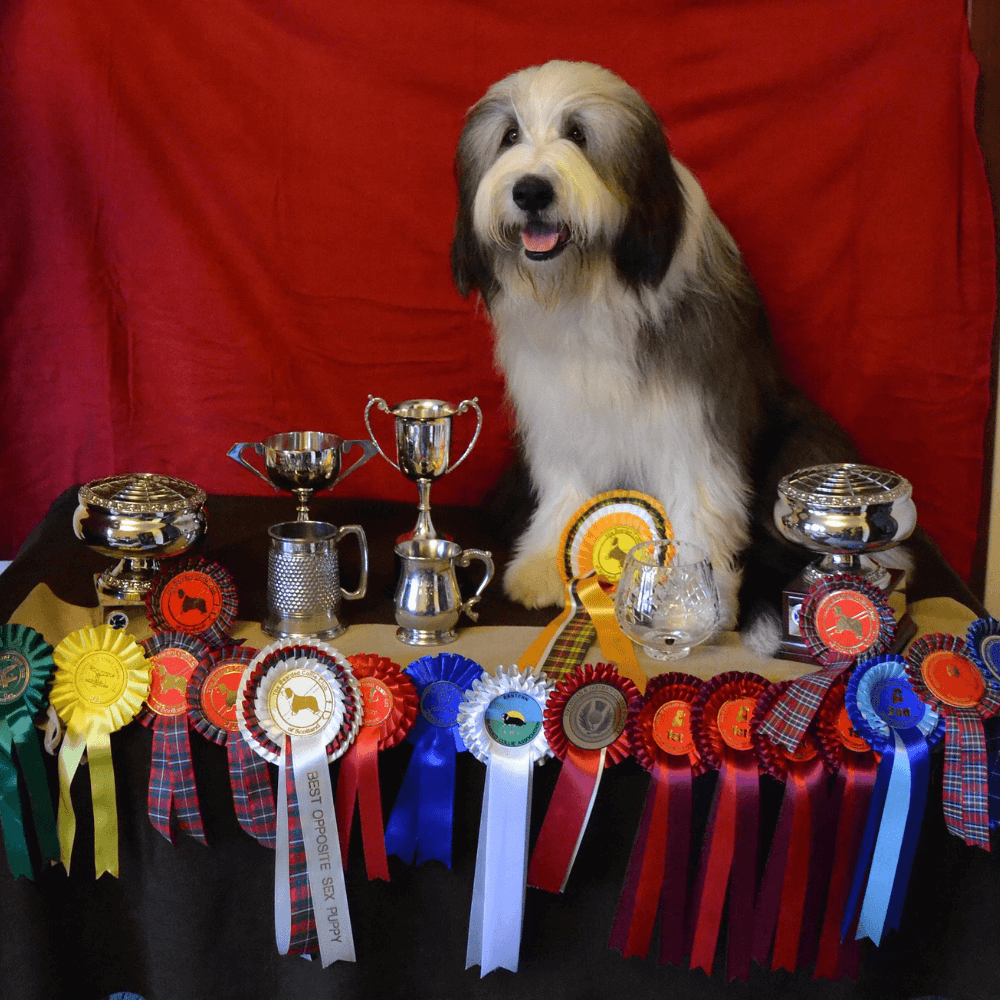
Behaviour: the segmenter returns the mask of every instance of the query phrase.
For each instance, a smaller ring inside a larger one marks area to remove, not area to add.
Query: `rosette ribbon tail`
[[[190,748],[187,714],[178,716],[158,716],[153,727],[152,764],[148,794],[148,813],[152,824],[171,844],[176,844],[176,833],[178,829],[207,845],[200,809]]]
[[[745,918],[753,911],[759,829],[759,779],[756,758],[750,753],[731,754],[727,752],[724,759],[701,858],[694,899],[694,916],[690,968],[700,968],[711,976],[725,899],[729,889],[729,911],[727,979],[748,979],[752,947],[753,923]]]
[[[946,714],[943,792],[943,812],[948,831],[964,840],[968,845],[990,850],[988,805],[987,756],[986,740],[982,722],[974,710],[959,710]]]
[[[528,883],[533,887],[552,892],[560,892],[564,890],[586,829],[597,794],[605,764],[607,748],[601,748],[599,752],[581,750],[570,742],[552,797],[536,842],[528,873]]]
[[[15,878],[22,877],[33,878],[33,873],[25,831],[18,786],[18,772],[10,753],[9,733],[0,735],[0,823],[2,827],[8,863],[12,874]]]
[[[355,803],[358,802],[366,868],[369,880],[380,878],[388,881],[390,877],[382,823],[381,798],[377,760],[378,736],[374,729],[364,727],[341,761],[335,800],[335,807],[343,866],[347,867],[348,853]]]
[[[16,755],[28,792],[36,834],[41,850],[42,863],[47,864],[59,861],[60,851],[55,815],[49,790],[48,780],[34,725],[27,718],[24,732],[15,722],[11,727]]]
[[[664,755],[656,759],[642,819],[631,857],[610,940],[610,946],[619,949],[625,958],[637,955],[645,958],[648,954],[658,907],[661,921],[660,948],[660,964],[681,964],[684,955],[687,905],[687,875],[691,830],[692,779],[690,764],[686,757]]]
[[[633,644],[624,633],[618,623],[615,615],[613,599],[602,588],[596,574],[588,574],[578,583],[577,592],[596,629],[598,642],[605,658],[616,665],[620,674],[633,682],[641,694],[646,691],[647,679],[645,672],[638,662]]]
[[[517,972],[525,895],[533,763],[530,754],[494,745],[488,762],[479,834],[466,960],[466,969],[480,964],[481,977],[499,967]]]
[[[276,845],[276,808],[267,765],[237,733],[231,733],[226,742],[235,813],[241,828],[265,847],[274,849]]]
[[[417,741],[385,830],[385,846],[388,853],[395,854],[408,864],[437,860],[451,868],[453,818],[456,763],[455,740],[451,730],[428,726]]]

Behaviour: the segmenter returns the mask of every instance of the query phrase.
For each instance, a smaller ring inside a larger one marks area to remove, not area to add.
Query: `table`
[[[133,724],[112,737],[120,821],[121,878],[93,880],[86,788],[73,784],[79,827],[72,874],[53,867],[34,881],[14,880],[0,864],[0,996],[97,1000],[116,990],[132,989],[150,1000],[189,1000],[236,996],[265,1000],[376,996],[382,998],[603,998],[660,996],[673,991],[693,997],[911,998],[936,993],[956,1000],[1000,997],[1000,873],[992,856],[963,845],[943,829],[939,792],[933,788],[901,930],[866,952],[858,982],[813,981],[810,971],[773,973],[754,967],[749,983],[725,983],[723,947],[719,947],[714,975],[659,965],[655,957],[625,960],[607,944],[649,778],[631,759],[607,771],[565,894],[528,889],[518,974],[463,969],[485,768],[468,753],[458,756],[453,868],[433,862],[414,868],[390,857],[391,881],[367,881],[357,830],[353,838],[346,881],[358,960],[321,969],[318,963],[276,954],[273,923],[273,854],[240,831],[232,810],[224,748],[193,737],[192,750],[210,847],[182,837],[175,848],[153,830],[146,815],[151,733]],[[39,582],[46,582],[59,601],[96,606],[91,576],[109,563],[74,540],[69,526],[76,501],[74,489],[60,496],[0,581],[0,620],[6,620]],[[210,529],[201,552],[233,571],[240,595],[240,619],[263,618],[268,524],[294,516],[290,497],[209,497]],[[343,607],[344,621],[391,624],[395,571],[391,539],[413,526],[415,505],[318,497],[314,513],[337,524],[360,523],[368,535],[372,559],[368,596]],[[947,594],[981,614],[981,608],[923,535],[913,542],[919,568],[909,598]],[[435,507],[435,525],[464,546],[492,549],[500,572],[508,554],[483,512]],[[482,600],[480,625],[542,627],[553,610],[529,611],[506,601],[493,583]],[[381,781],[386,815],[398,791],[410,749],[406,744],[382,756]],[[531,838],[536,836],[557,777],[558,763],[536,770]],[[782,792],[768,778],[762,782],[765,848]],[[704,824],[715,780],[707,775],[695,785],[695,834]],[[351,544],[345,545],[342,570],[344,584],[352,587],[357,569]],[[57,788],[54,760],[49,759],[51,786]]]

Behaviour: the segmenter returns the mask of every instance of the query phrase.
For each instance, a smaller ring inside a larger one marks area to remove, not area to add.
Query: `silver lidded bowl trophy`
[[[843,573],[861,576],[884,589],[889,583],[889,572],[869,556],[898,545],[912,534],[917,520],[911,485],[905,478],[893,472],[868,465],[842,463],[816,466],[798,470],[779,481],[774,514],[776,526],[785,538],[821,555],[803,574],[809,584],[829,575]]]
[[[115,566],[98,575],[95,581],[99,603],[104,606],[142,604],[163,558],[182,554],[203,537],[206,531],[205,491],[190,482],[153,473],[133,473],[95,480],[81,487],[78,493],[79,504],[73,516],[73,530],[77,538],[99,553],[120,560]]]

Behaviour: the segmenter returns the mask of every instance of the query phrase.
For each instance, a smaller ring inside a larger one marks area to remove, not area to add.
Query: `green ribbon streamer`
[[[36,834],[41,850],[43,865],[59,861],[60,852],[55,813],[50,793],[48,780],[36,730],[30,718],[24,716],[14,721],[10,727],[19,764],[28,792]]]
[[[10,868],[15,878],[22,877],[33,878],[33,872],[25,833],[18,786],[18,772],[10,752],[10,734],[8,729],[6,733],[0,734],[0,821],[2,825],[5,847]]]

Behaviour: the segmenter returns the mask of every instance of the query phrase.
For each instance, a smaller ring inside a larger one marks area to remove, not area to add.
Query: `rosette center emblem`
[[[339,701],[325,676],[306,667],[296,667],[282,673],[279,681],[271,685],[268,695],[268,707],[272,720],[286,734],[292,736],[312,736],[334,723],[339,728],[339,718],[335,719],[336,714],[343,711]]]

